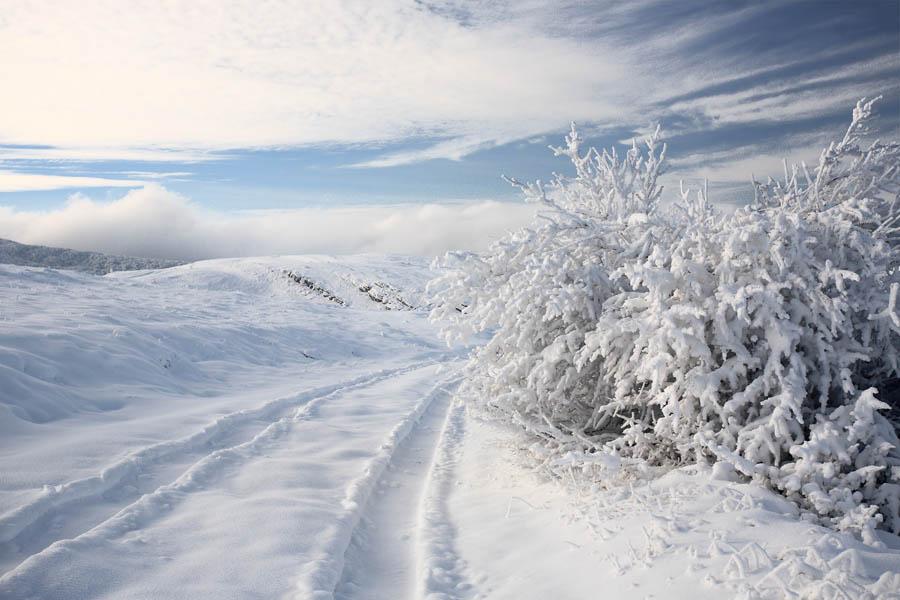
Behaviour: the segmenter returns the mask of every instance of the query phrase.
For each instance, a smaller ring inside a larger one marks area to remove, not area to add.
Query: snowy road
[[[377,289],[403,295],[403,303],[417,304],[428,273],[423,262],[399,257],[290,257],[197,263],[163,271],[99,277],[0,265],[0,598],[13,600],[125,598],[210,599],[579,599],[603,594],[615,598],[897,598],[900,587],[900,539],[885,534],[881,550],[798,519],[791,506],[765,490],[733,482],[704,469],[686,469],[604,490],[548,481],[528,466],[518,433],[468,414],[455,395],[464,351],[444,348],[423,311],[387,310],[384,296],[374,300],[359,282],[388,282]],[[332,296],[285,276],[285,271],[299,273]]]
[[[345,600],[356,598],[384,599],[422,597],[422,591],[433,591],[428,571],[438,554],[428,540],[446,538],[444,528],[449,521],[443,513],[433,514],[433,506],[445,496],[442,475],[446,470],[445,453],[458,441],[453,435],[454,424],[460,413],[460,407],[451,403],[451,394],[454,384],[436,389],[417,422],[403,439],[391,447],[394,451],[374,487],[374,493],[362,511],[344,555],[343,569],[334,591],[334,598]],[[444,581],[443,588],[450,593],[466,589],[458,581]]]
[[[223,467],[226,461],[235,462],[248,450],[280,435],[290,424],[307,419],[320,403],[335,395],[392,376],[392,372],[380,373],[278,399],[255,408],[233,412],[223,416],[189,437],[153,444],[108,467],[98,475],[55,486],[49,493],[21,506],[0,518],[0,542],[17,540],[18,556],[33,557],[58,540],[80,537],[79,531],[94,529],[91,523],[107,524],[114,516],[141,512],[144,495],[153,498],[174,490],[189,490],[193,481],[214,479],[216,469]],[[140,496],[139,502],[128,503],[129,497]],[[10,561],[15,561],[17,556],[3,556]],[[17,565],[4,564],[7,570]]]
[[[349,541],[361,537],[360,516],[384,512],[376,522],[386,527],[392,511],[381,502],[369,507],[369,497],[396,482],[380,478],[386,468],[392,473],[418,462],[427,472],[429,451],[435,449],[434,421],[446,418],[450,394],[443,382],[433,386],[435,367],[430,363],[380,373],[266,403],[258,408],[225,415],[191,437],[146,447],[98,476],[69,483],[12,513],[0,524],[16,553],[7,552],[6,560],[24,559],[0,578],[0,589],[6,597],[23,598],[33,594],[46,598],[97,597],[109,593],[119,597],[144,596],[149,593],[175,597],[189,589],[192,597],[219,595],[217,582],[224,565],[231,564],[229,586],[236,597],[281,595],[294,579],[298,597],[304,598],[334,591]],[[349,583],[352,568],[381,572],[368,562],[388,549],[393,560],[405,555],[399,548],[378,547],[348,562],[341,583]],[[109,571],[129,574],[127,588],[112,587]],[[417,495],[405,495],[407,514],[415,514]],[[419,473],[409,481],[414,486],[428,478]],[[266,569],[243,569],[238,566],[263,563]],[[391,597],[394,582],[385,582],[385,597]],[[198,539],[209,540],[202,552],[195,546]],[[242,537],[252,531],[251,541]]]

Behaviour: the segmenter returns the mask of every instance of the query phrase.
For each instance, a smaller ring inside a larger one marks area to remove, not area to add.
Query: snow
[[[900,598],[900,538],[880,531],[887,548],[876,550],[847,535],[799,520],[796,507],[777,495],[754,485],[734,483],[723,469],[692,467],[671,471],[660,478],[633,481],[602,490],[588,490],[574,483],[564,488],[522,468],[517,432],[471,418],[460,446],[459,481],[449,504],[459,526],[458,551],[468,564],[467,576],[476,591],[472,598],[582,598],[597,597],[654,599],[689,598],[693,600],[731,598]]]
[[[298,256],[205,261],[161,270],[118,272],[103,276],[37,267],[0,265],[0,598],[567,598],[603,596],[618,598],[899,598],[900,538],[880,531],[881,549],[801,520],[791,505],[763,488],[735,482],[727,469],[687,468],[594,490],[577,481],[549,481],[533,469],[516,430],[482,420],[454,397],[467,347],[446,348],[428,319],[422,291],[430,275],[425,258],[369,255],[356,257]]]

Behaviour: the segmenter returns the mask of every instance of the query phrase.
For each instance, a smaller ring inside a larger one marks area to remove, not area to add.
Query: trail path
[[[92,478],[71,482],[4,517],[6,560],[14,566],[0,578],[0,598],[138,597],[163,593],[167,596],[216,597],[221,593],[217,578],[227,577],[234,597],[330,596],[339,582],[349,586],[352,569],[364,569],[369,575],[383,571],[372,561],[375,555],[412,565],[412,557],[394,547],[368,546],[366,556],[350,554],[347,572],[340,578],[351,538],[358,546],[373,522],[381,527],[379,542],[394,535],[403,524],[392,521],[392,514],[415,519],[419,496],[401,493],[421,489],[449,402],[453,374],[436,375],[434,362],[370,374],[265,403],[258,408],[225,415],[191,437],[147,447]],[[389,596],[397,581],[375,578],[370,581]],[[244,570],[241,565],[267,565],[265,570]],[[386,473],[406,479],[402,489]],[[390,509],[399,494],[401,514]],[[129,574],[127,578],[107,576],[110,572]],[[411,547],[414,536],[408,535],[406,545]],[[412,583],[412,572],[403,574]]]
[[[239,460],[238,454],[278,436],[290,423],[306,420],[318,406],[335,396],[416,369],[416,365],[406,368],[381,371],[339,383],[275,399],[255,408],[233,412],[219,418],[191,436],[148,446],[111,465],[97,475],[56,486],[43,495],[0,518],[0,553],[7,571],[35,555],[55,542],[75,538],[102,525],[112,525],[112,518],[147,510],[148,499],[166,495],[173,490],[185,491],[200,478],[213,479],[217,469],[223,467],[227,458],[232,462]]]
[[[451,454],[459,441],[461,406],[451,401],[454,384],[439,391],[405,438],[397,447],[375,485],[374,493],[363,510],[344,556],[344,566],[333,597],[340,600],[363,598],[374,600],[390,600],[398,598],[420,598],[439,591],[446,598],[462,596],[469,587],[456,572],[461,563],[453,552],[454,537],[445,506],[452,466]]]

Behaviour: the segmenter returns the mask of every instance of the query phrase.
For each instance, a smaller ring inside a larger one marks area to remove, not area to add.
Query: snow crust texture
[[[797,506],[760,486],[736,482],[733,471],[696,466],[674,470],[661,477],[652,471],[608,490],[546,477],[543,471],[527,471],[519,466],[534,459],[516,431],[477,418],[469,418],[463,440],[457,489],[450,499],[451,511],[459,523],[479,523],[479,529],[461,527],[457,536],[457,550],[467,560],[465,574],[474,591],[472,598],[593,598],[598,596],[614,598],[718,600],[724,598],[757,599],[897,599],[900,595],[900,539],[884,531],[877,534],[886,546],[878,550],[847,533],[840,533],[798,518]],[[504,541],[502,553],[485,543],[485,538]]]

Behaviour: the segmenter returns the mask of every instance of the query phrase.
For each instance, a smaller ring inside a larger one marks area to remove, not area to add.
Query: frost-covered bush
[[[496,243],[487,254],[449,253],[444,262],[452,269],[429,286],[439,297],[432,317],[451,322],[448,339],[498,327],[490,341],[480,349],[471,362],[468,389],[501,414],[551,441],[563,441],[603,427],[606,417],[598,412],[607,402],[599,364],[576,365],[575,354],[585,345],[585,337],[601,316],[604,303],[619,290],[609,276],[616,267],[644,257],[659,246],[653,236],[670,232],[654,220],[661,190],[656,184],[665,150],[657,147],[658,134],[650,138],[648,157],[643,157],[635,147],[621,158],[615,153],[591,151],[580,156],[581,137],[573,130],[566,147],[553,150],[572,159],[577,175],[575,179],[558,178],[549,196],[539,182],[531,186],[512,182],[549,209],[537,226],[521,230]]]
[[[787,496],[828,525],[870,534],[875,525],[900,533],[900,444],[882,398],[900,374],[900,317],[896,308],[900,279],[900,145],[859,146],[873,102],[859,102],[845,138],[825,150],[812,173],[803,165],[786,171],[785,181],[756,184],[756,202],[732,215],[719,215],[709,207],[705,191],[665,205],[657,182],[666,154],[656,131],[643,154],[635,146],[623,156],[591,149],[582,155],[582,140],[573,129],[565,148],[553,148],[575,164],[575,178],[557,176],[551,186],[514,184],[545,208],[535,224],[501,239],[484,255],[450,253],[442,260],[445,271],[430,287],[439,300],[432,316],[447,323],[448,338],[488,331],[491,339],[472,356],[465,390],[480,406],[538,436],[548,466],[575,459],[586,466],[604,452],[666,466],[697,460],[721,459]]]

